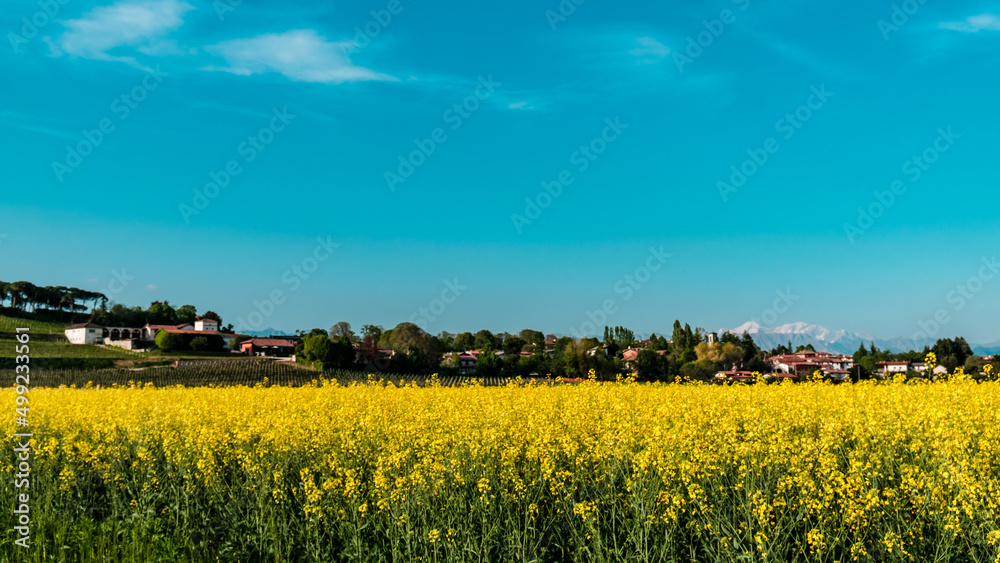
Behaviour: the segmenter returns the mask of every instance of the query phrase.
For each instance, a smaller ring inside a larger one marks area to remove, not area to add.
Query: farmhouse
[[[296,344],[293,342],[285,339],[267,338],[254,338],[240,343],[240,351],[249,355],[264,356],[286,357],[291,356],[294,352]]]
[[[924,372],[927,368],[927,364],[923,362],[892,361],[894,362],[879,362],[877,365],[877,371],[882,377],[905,373],[909,371]],[[934,375],[948,374],[948,370],[942,366],[937,366],[932,370]]]
[[[219,324],[216,320],[198,316],[194,324],[194,330],[198,331],[217,332],[219,329]]]
[[[67,340],[73,344],[100,344],[141,339],[144,331],[141,329],[122,327],[106,327],[92,323],[79,324],[71,325],[64,330]]]
[[[66,328],[64,332],[68,341],[73,344],[108,344],[130,349],[139,341],[153,342],[157,332],[161,330],[172,333],[191,334],[207,334],[218,333],[218,322],[212,319],[199,317],[194,324],[188,323],[177,325],[158,325],[146,324],[143,328],[120,327],[106,327],[92,323],[75,324]],[[237,336],[234,334],[222,334],[223,338],[227,343]]]
[[[104,331],[104,327],[91,323],[85,323],[68,326],[65,330],[65,334],[70,343],[75,344],[94,344],[102,342]]]
[[[841,374],[853,367],[853,358],[850,356],[804,350],[793,354],[779,355],[764,360],[777,372],[799,375],[810,375],[817,369],[828,375]]]
[[[477,360],[476,356],[466,354],[459,356],[459,365],[460,375],[475,375],[476,362]]]

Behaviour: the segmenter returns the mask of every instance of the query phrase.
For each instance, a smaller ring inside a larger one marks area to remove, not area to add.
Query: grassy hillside
[[[23,318],[17,318],[4,315],[0,315],[0,333],[13,333],[18,328],[28,327],[31,333],[44,334],[64,334],[64,330],[67,325],[62,323],[49,322]]]
[[[98,358],[121,359],[133,359],[150,355],[145,353],[134,352],[111,346],[81,345],[74,345],[66,341],[56,341],[33,338],[30,342],[30,357],[35,358]],[[12,357],[14,353],[15,340],[10,336],[0,337],[0,357]]]

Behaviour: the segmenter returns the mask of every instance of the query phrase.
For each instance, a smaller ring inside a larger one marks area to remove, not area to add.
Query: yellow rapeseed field
[[[903,383],[731,385],[602,383],[454,387],[381,385],[207,388],[32,389],[32,552],[37,560],[350,561],[1000,561],[1000,384],[959,379],[944,383]],[[6,446],[1,468],[7,506],[13,505],[14,457]],[[8,557],[16,551],[7,535],[1,552]],[[15,394],[8,388],[0,398],[12,406]],[[5,418],[6,435],[19,431]]]

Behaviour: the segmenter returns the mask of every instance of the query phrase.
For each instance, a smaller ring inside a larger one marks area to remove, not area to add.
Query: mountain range
[[[762,350],[770,350],[781,344],[791,344],[793,350],[800,345],[812,344],[816,350],[850,355],[857,351],[862,342],[869,348],[872,342],[880,349],[901,352],[912,350],[922,350],[925,345],[933,346],[937,339],[914,340],[910,338],[879,339],[865,333],[849,333],[844,330],[833,331],[822,326],[800,322],[787,324],[772,328],[764,327],[753,321],[749,321],[735,328],[718,330],[720,334],[726,331],[738,335],[748,333]],[[1000,353],[1000,341],[989,344],[969,344],[976,354],[986,355]]]

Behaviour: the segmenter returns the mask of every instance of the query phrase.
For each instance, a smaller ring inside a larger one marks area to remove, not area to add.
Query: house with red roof
[[[296,344],[290,340],[275,338],[253,338],[240,343],[240,351],[248,355],[259,356],[288,357],[294,354]]]
[[[853,357],[844,355],[832,354],[828,352],[817,352],[804,350],[793,354],[778,355],[765,359],[765,363],[769,364],[774,371],[783,373],[808,376],[818,369],[826,374],[845,372],[853,366]]]

